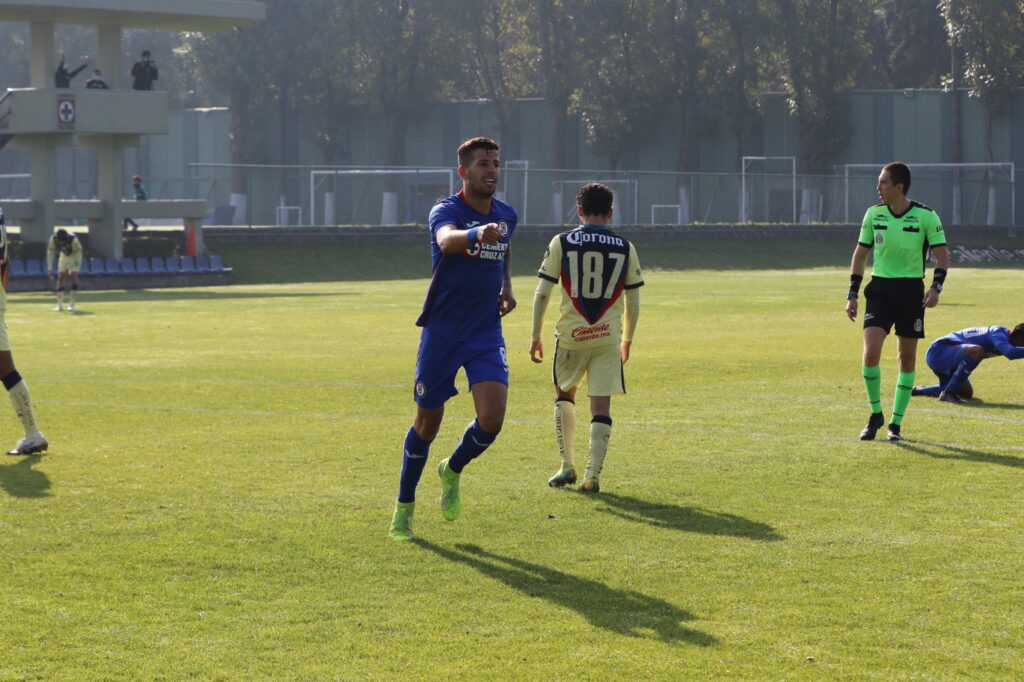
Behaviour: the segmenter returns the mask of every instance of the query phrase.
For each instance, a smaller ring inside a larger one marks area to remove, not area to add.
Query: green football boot
[[[392,520],[389,533],[390,538],[396,541],[407,541],[411,540],[413,536],[412,527],[412,518],[414,514],[415,502],[406,503],[396,502],[395,509]]]
[[[591,476],[593,477],[586,478],[580,488],[581,491],[587,493],[600,493],[599,476]]]
[[[438,474],[442,482],[441,505],[441,510],[443,515],[446,520],[453,521],[459,517],[461,509],[460,492],[460,475],[452,471],[448,466],[449,459],[446,458],[439,463]]]
[[[574,467],[562,467],[560,471],[547,480],[550,487],[555,487],[560,488],[569,485],[575,484],[577,480],[577,473]]]

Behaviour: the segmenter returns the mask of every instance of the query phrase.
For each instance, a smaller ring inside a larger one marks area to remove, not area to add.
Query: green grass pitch
[[[441,519],[435,463],[450,453],[472,413],[462,378],[420,485],[414,544],[395,544],[386,536],[400,469],[401,443],[413,415],[412,372],[418,335],[414,325],[426,279],[311,283],[147,292],[83,292],[78,316],[53,313],[52,295],[12,294],[6,316],[18,366],[29,384],[50,453],[0,461],[0,680],[41,679],[878,679],[1012,679],[1024,676],[1024,583],[1020,574],[1024,545],[1024,364],[989,359],[973,375],[979,402],[961,407],[914,398],[904,423],[905,445],[856,440],[868,412],[860,376],[860,330],[843,316],[844,268],[648,271],[625,396],[613,400],[614,429],[599,497],[549,489],[544,482],[557,468],[551,413],[550,357],[538,368],[527,357],[533,277],[514,280],[520,308],[505,321],[512,375],[508,420],[497,442],[463,477],[463,517],[453,524]],[[968,325],[1019,323],[1019,270],[955,270],[939,308],[927,313],[929,339]],[[894,343],[883,356],[883,403],[889,413],[896,374]],[[8,445],[20,435],[13,412],[0,409]],[[585,452],[586,406],[580,404],[578,451]],[[929,378],[921,345],[918,383]],[[552,349],[554,305],[545,331]]]

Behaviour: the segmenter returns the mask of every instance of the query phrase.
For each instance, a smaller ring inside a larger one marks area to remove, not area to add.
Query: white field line
[[[187,406],[165,406],[150,404],[101,403],[84,401],[68,401],[36,400],[36,404],[68,407],[110,409],[125,411],[148,411],[259,417],[264,418],[291,418],[348,421],[372,421],[389,418],[384,416],[335,412],[287,412]],[[632,430],[655,430],[738,436],[758,440],[789,441],[793,440],[851,444],[858,442],[855,435],[842,437],[805,433],[779,434],[732,429],[703,427],[683,420],[646,420],[626,427]],[[914,440],[908,438],[905,443],[954,449],[975,450],[996,450],[1016,452],[1024,452],[1024,446],[998,444],[994,445],[975,443],[968,444],[948,443],[940,444]],[[549,421],[538,419],[507,419],[506,424],[540,427],[547,425]],[[412,418],[406,414],[395,418]]]

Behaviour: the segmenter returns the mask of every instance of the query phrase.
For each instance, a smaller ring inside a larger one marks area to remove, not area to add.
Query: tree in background
[[[608,158],[612,169],[618,169],[627,146],[641,141],[665,103],[670,99],[668,95],[671,78],[660,62],[651,31],[656,15],[654,4],[640,0],[591,1],[583,3],[579,17],[581,40],[577,51],[579,78],[570,100],[570,111],[579,114],[588,144]]]
[[[994,118],[1008,113],[1013,89],[1024,86],[1024,2],[1010,2],[1006,0],[942,0],[940,6],[946,21],[946,29],[952,43],[962,56],[962,80],[970,95],[981,99],[985,114],[985,150],[987,163],[993,162],[992,123]],[[995,224],[996,191],[993,174],[990,170],[986,175],[988,186],[988,224]]]
[[[579,0],[537,0],[534,13],[535,34],[540,50],[541,77],[542,85],[541,94],[549,104],[554,114],[553,139],[557,168],[568,168],[567,146],[569,131],[568,120],[572,94],[577,80],[578,66],[577,57],[579,43],[583,38],[579,28],[581,22],[580,15],[583,3]]]
[[[512,0],[484,3],[474,0],[467,0],[459,14],[464,20],[460,28],[465,38],[461,42],[464,48],[463,70],[461,82],[457,84],[459,93],[471,99],[481,94],[494,103],[498,120],[498,138],[509,156],[518,152],[518,127],[512,125],[512,105],[515,99],[540,95],[539,48],[531,33],[531,12],[535,3],[528,0]]]
[[[781,54],[785,63],[784,76],[799,134],[798,167],[804,174],[828,174],[841,149],[845,147],[852,135],[848,114],[848,102],[844,95],[854,86],[854,76],[861,69],[866,50],[864,35],[869,19],[868,0],[775,0],[782,42]],[[807,222],[820,219],[819,196],[815,189],[805,189],[801,204],[801,220]]]
[[[943,16],[936,2],[907,2],[903,0],[881,0],[871,11],[870,22],[865,38],[870,47],[864,66],[857,79],[857,86],[864,89],[911,88],[938,88],[949,71],[948,60],[936,58],[946,53],[948,45]]]

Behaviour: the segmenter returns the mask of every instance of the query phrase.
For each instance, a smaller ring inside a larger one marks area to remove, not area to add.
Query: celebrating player
[[[499,181],[499,145],[493,140],[478,136],[463,143],[458,150],[458,172],[464,186],[459,193],[440,201],[431,211],[429,219],[433,268],[433,275],[417,325],[423,327],[415,369],[414,399],[418,406],[415,419],[406,436],[398,496],[389,534],[394,540],[411,540],[416,488],[428,456],[429,449],[441,425],[446,401],[457,393],[454,380],[458,370],[464,367],[477,416],[469,425],[453,454],[439,463],[438,472],[442,483],[441,508],[444,518],[453,521],[460,515],[460,476],[465,466],[491,446],[502,427],[506,409],[509,371],[500,318],[515,309],[516,302],[511,289],[509,243],[518,220],[513,207],[493,197]]]
[[[864,217],[858,243],[852,257],[849,289],[845,311],[851,322],[857,318],[858,297],[868,252],[874,248],[872,279],[865,289],[866,305],[863,326],[863,376],[871,408],[870,419],[860,435],[861,440],[872,440],[885,421],[881,405],[881,374],[879,363],[884,341],[893,325],[897,336],[899,372],[891,422],[888,429],[888,441],[897,442],[901,439],[901,424],[911,397],[914,381],[918,338],[924,338],[924,310],[938,304],[949,265],[948,251],[940,219],[934,210],[907,197],[911,182],[910,169],[903,163],[894,162],[885,166],[878,177],[877,190],[881,203],[868,209]],[[931,287],[925,292],[923,282],[927,252],[930,247],[937,262]]]
[[[2,285],[0,289],[0,379],[8,392],[11,402],[24,430],[24,437],[18,441],[14,448],[7,453],[11,455],[33,455],[47,450],[48,442],[37,426],[28,389],[23,379],[15,367],[10,343],[7,334],[7,328],[4,320],[6,305],[6,289],[9,273],[10,263],[9,244],[2,210],[0,210],[0,281]]]
[[[56,289],[57,303],[54,310],[60,312],[64,310],[64,292],[70,280],[70,290],[68,310],[74,312],[76,295],[79,288],[79,273],[81,266],[83,251],[80,241],[75,234],[60,228],[51,237],[47,245],[47,270],[49,279],[52,284],[54,277],[54,252],[59,250],[59,257],[56,265],[58,276],[58,280]]]
[[[974,369],[986,358],[1002,356],[1009,360],[1024,359],[1024,323],[1018,325],[1011,331],[1002,326],[973,327],[950,333],[932,342],[926,354],[926,362],[939,379],[939,384],[930,386],[918,386],[913,388],[913,396],[937,397],[940,401],[957,403],[973,397],[974,391],[969,379]]]
[[[577,475],[574,463],[575,397],[578,386],[586,375],[592,416],[590,431],[590,453],[581,489],[586,492],[599,492],[599,478],[607,450],[612,424],[610,413],[611,396],[625,393],[623,365],[629,359],[631,343],[639,314],[639,288],[644,284],[635,246],[607,228],[613,209],[613,192],[603,184],[591,183],[580,189],[576,197],[581,226],[551,239],[538,275],[540,280],[535,294],[530,355],[534,363],[541,363],[543,358],[542,328],[551,293],[557,282],[562,284],[560,316],[556,326],[556,347],[553,363],[555,393],[554,418],[557,447],[562,461],[561,469],[548,482],[549,486],[560,487],[576,483]]]

